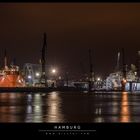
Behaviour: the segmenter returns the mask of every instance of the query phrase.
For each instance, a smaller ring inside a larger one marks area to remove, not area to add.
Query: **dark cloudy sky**
[[[94,68],[97,75],[104,75],[110,73],[115,68],[116,62],[117,52],[119,48],[124,47],[126,55],[126,61],[128,64],[135,63],[136,55],[137,52],[140,48],[140,3],[73,3],[0,3],[0,62],[2,66],[3,51],[6,47],[10,62],[14,56],[16,58],[17,62],[21,67],[25,62],[33,63],[37,63],[40,58],[40,51],[42,47],[43,43],[43,33],[47,31],[48,41],[47,39],[48,47],[47,58],[47,62],[50,66],[52,64],[57,66],[60,73],[67,71],[72,74],[80,74],[88,72],[88,50],[89,48],[93,49],[93,56]]]

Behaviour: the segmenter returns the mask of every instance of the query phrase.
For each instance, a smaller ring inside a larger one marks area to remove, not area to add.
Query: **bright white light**
[[[52,73],[56,73],[56,69],[52,69]]]
[[[32,76],[30,75],[28,75],[28,79],[32,79]]]
[[[99,77],[98,76],[97,81],[100,81],[102,79]]]
[[[40,75],[40,73],[38,72],[36,72],[36,77],[39,77]]]

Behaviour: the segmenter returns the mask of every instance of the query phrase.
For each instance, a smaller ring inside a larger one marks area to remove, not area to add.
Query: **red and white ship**
[[[25,85],[24,79],[23,78],[19,70],[19,67],[15,65],[12,65],[8,67],[7,64],[7,59],[6,54],[5,52],[4,64],[4,68],[0,70],[0,87],[24,87]]]

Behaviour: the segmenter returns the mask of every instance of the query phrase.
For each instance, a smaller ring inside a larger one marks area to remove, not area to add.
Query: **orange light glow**
[[[125,79],[123,79],[123,83],[126,83],[128,81]]]
[[[130,118],[130,115],[128,101],[128,93],[127,92],[123,92],[122,94],[122,98],[121,111],[121,120],[119,121],[124,122],[129,122]]]

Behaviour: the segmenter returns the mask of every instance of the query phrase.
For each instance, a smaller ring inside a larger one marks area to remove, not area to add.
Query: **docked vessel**
[[[24,87],[25,85],[24,79],[20,72],[19,68],[20,67],[13,64],[8,67],[7,64],[7,60],[6,53],[5,51],[4,64],[4,68],[0,70],[0,87]]]

